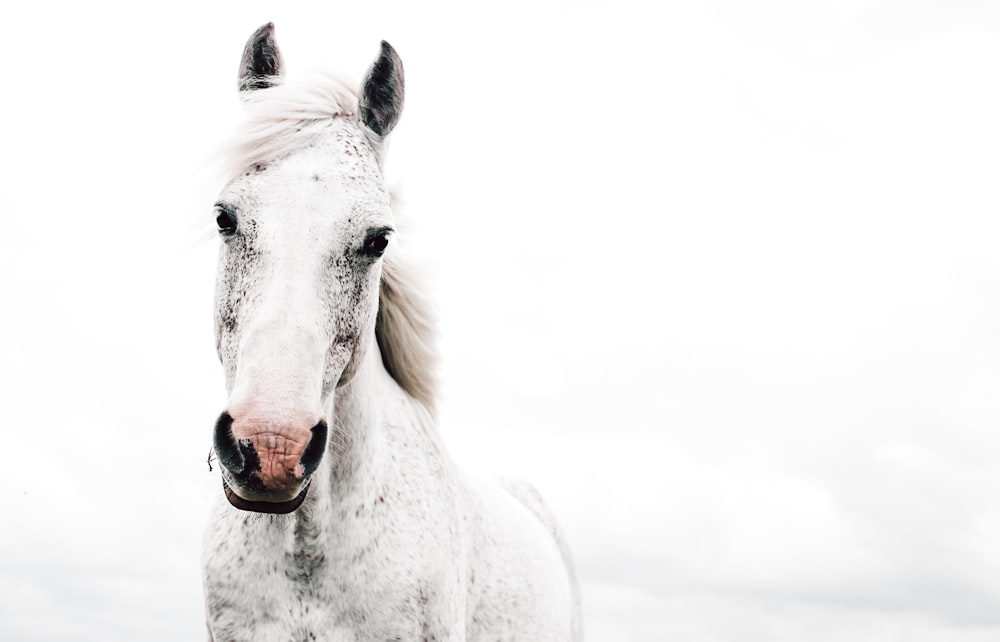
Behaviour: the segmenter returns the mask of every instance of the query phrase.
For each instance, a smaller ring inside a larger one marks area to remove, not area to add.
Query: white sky
[[[190,224],[213,200],[199,185],[199,168],[239,115],[234,80],[242,45],[255,27],[272,19],[291,70],[334,65],[359,77],[386,38],[407,65],[407,106],[390,150],[389,173],[407,196],[405,213],[433,270],[442,319],[443,433],[455,456],[473,469],[526,476],[538,485],[559,513],[572,542],[584,584],[588,639],[596,641],[975,642],[1000,639],[1000,402],[1000,227],[995,186],[1000,164],[1000,7],[990,2],[767,1],[733,2],[508,2],[501,5],[381,3],[280,9],[259,2],[35,5],[6,14],[0,253],[0,416],[7,456],[0,470],[0,640],[179,640],[203,636],[199,556],[207,506],[219,483],[205,465],[213,420],[226,400],[210,332],[215,243],[194,243]]]

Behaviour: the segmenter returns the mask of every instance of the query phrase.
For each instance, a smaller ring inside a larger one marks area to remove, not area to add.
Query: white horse
[[[221,241],[215,312],[217,347],[228,386],[228,407],[217,422],[213,441],[224,482],[206,532],[203,563],[209,640],[449,641],[468,640],[566,641],[582,639],[578,588],[566,542],[538,493],[526,482],[482,480],[465,473],[452,462],[436,434],[431,373],[434,357],[428,308],[399,249],[382,168],[388,135],[399,118],[403,100],[403,67],[395,51],[384,41],[358,92],[329,73],[298,85],[286,80],[270,23],[253,33],[244,50],[238,82],[247,117],[227,155],[230,171],[215,208]]]

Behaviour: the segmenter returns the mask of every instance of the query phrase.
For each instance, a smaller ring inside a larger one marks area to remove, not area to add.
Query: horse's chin
[[[223,480],[224,493],[231,505],[238,509],[253,512],[276,514],[286,514],[295,511],[303,502],[306,496],[308,489],[308,484],[306,484],[298,495],[291,500],[280,502],[274,502],[255,500],[248,500],[241,497],[234,492],[227,483]]]

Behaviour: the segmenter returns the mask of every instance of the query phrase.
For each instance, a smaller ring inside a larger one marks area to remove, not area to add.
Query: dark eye
[[[387,233],[381,232],[366,239],[363,248],[363,253],[369,256],[376,257],[382,256],[387,246],[389,241]]]
[[[236,230],[236,217],[227,209],[217,207],[217,214],[216,221],[219,232],[225,236],[232,235]]]

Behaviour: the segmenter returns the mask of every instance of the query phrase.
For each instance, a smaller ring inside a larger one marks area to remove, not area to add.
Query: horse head
[[[357,92],[346,88],[332,94],[322,110],[283,91],[284,66],[271,23],[258,29],[246,44],[240,67],[239,88],[247,118],[234,149],[236,163],[214,208],[221,242],[216,286],[215,323],[217,349],[226,377],[228,404],[215,427],[214,446],[222,468],[225,493],[231,504],[245,510],[278,513],[292,512],[303,502],[312,474],[324,463],[335,389],[349,382],[369,350],[373,350],[383,255],[389,248],[394,224],[381,167],[386,141],[399,116],[403,99],[403,70],[398,54],[385,42]]]

